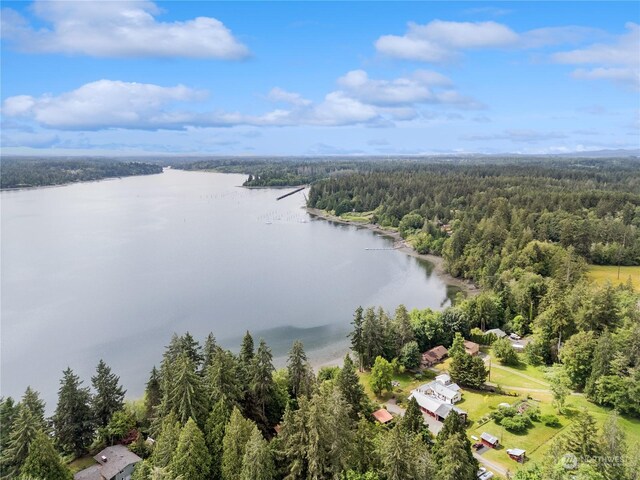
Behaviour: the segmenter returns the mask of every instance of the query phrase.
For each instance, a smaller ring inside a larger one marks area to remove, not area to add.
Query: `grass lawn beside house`
[[[91,455],[87,455],[74,460],[70,464],[69,462],[69,467],[72,473],[74,474],[91,466],[97,463]]]

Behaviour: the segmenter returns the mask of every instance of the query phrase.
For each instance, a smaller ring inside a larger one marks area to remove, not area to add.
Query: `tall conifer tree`
[[[192,418],[189,418],[186,424],[183,428],[180,434],[178,444],[169,469],[176,478],[182,478],[192,480],[209,480],[209,475],[211,458],[205,442],[204,435]]]
[[[91,397],[88,387],[82,387],[82,381],[68,367],[64,372],[59,391],[57,407],[53,417],[56,442],[63,452],[78,456],[84,453],[92,440],[94,432],[93,414],[90,403]]]
[[[27,479],[68,480],[72,480],[72,474],[68,468],[61,460],[59,455],[55,450],[50,438],[43,432],[39,430],[30,445],[29,452],[21,469],[21,478]]]
[[[119,377],[115,375],[101,358],[96,370],[96,375],[91,378],[92,384],[96,392],[92,399],[92,408],[97,427],[105,427],[109,422],[113,414],[123,408],[124,402],[125,391],[119,383]]]

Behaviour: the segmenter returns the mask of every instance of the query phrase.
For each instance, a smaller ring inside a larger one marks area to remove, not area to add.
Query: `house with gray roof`
[[[422,392],[418,389],[411,391],[409,399],[414,398],[418,404],[422,412],[427,414],[439,421],[443,421],[452,412],[454,412],[462,417],[466,422],[467,413],[451,404],[429,395]]]
[[[120,445],[115,445],[106,448],[92,458],[98,463],[79,472],[74,475],[74,480],[130,480],[136,464],[142,460],[141,458],[129,450],[126,446]]]
[[[421,386],[416,389],[423,393],[434,397],[450,404],[454,404],[461,400],[461,393],[460,388],[456,383],[452,382],[450,376],[447,374],[443,374],[436,376],[435,380]]]
[[[506,332],[498,328],[488,330],[483,334],[487,335],[491,334],[495,335],[495,337],[499,339],[507,336]]]

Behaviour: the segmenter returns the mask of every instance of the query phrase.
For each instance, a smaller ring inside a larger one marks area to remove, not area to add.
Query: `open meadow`
[[[635,291],[640,293],[640,266],[623,266],[619,267],[612,265],[590,265],[587,273],[587,277],[594,281],[603,284],[609,281],[614,285],[624,284],[630,279]]]

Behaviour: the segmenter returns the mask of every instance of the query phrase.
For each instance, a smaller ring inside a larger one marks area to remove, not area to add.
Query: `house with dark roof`
[[[440,345],[427,351],[422,354],[422,361],[421,363],[423,368],[432,366],[440,362],[446,358],[448,354],[447,350],[444,346]]]
[[[129,450],[126,446],[120,445],[116,445],[106,448],[92,458],[98,463],[79,472],[74,475],[74,480],[130,480],[136,464],[142,460],[141,458]]]

